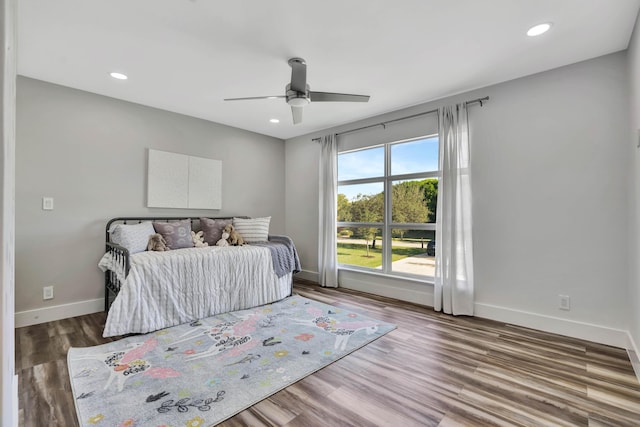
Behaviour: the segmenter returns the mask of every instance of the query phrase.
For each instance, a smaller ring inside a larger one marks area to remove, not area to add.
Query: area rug
[[[379,321],[357,312],[328,305],[298,296],[293,296],[278,302],[252,309],[223,314],[148,334],[134,336],[98,346],[85,348],[70,348],[68,355],[68,368],[80,426],[213,426],[395,329],[395,325]]]

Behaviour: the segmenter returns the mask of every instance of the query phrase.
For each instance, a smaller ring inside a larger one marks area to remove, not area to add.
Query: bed
[[[292,241],[289,237],[269,235],[243,246],[230,246],[184,247],[162,252],[140,250],[144,239],[148,240],[148,224],[153,223],[157,227],[167,224],[174,226],[187,224],[195,232],[199,231],[212,221],[218,224],[240,221],[253,224],[248,217],[221,218],[171,217],[124,217],[111,219],[106,226],[106,252],[98,264],[105,274],[105,309],[108,313],[103,336],[107,337],[135,333],[146,333],[226,312],[259,306],[283,299],[291,294],[293,273],[300,271],[299,259]],[[117,232],[126,228],[131,235],[140,234],[137,247],[129,240],[115,239]]]

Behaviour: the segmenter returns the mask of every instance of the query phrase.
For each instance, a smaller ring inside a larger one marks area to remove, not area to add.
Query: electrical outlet
[[[53,197],[43,197],[42,200],[42,209],[45,210],[53,210],[54,208],[54,201]]]
[[[559,309],[569,311],[571,305],[570,296],[566,295],[559,295]]]
[[[43,300],[49,300],[54,298],[54,287],[52,286],[47,286],[43,288]]]

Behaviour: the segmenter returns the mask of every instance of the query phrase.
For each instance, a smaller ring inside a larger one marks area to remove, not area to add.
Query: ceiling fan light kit
[[[289,83],[286,87],[286,102],[291,106],[297,107],[301,107],[306,105],[310,103],[311,101],[308,95],[309,91],[309,85],[306,85],[306,91],[302,92],[299,92],[291,89],[291,85]]]
[[[370,97],[367,95],[359,95],[339,93],[321,92],[311,92],[309,86],[306,82],[306,71],[307,65],[304,59],[296,57],[288,60],[288,63],[292,69],[291,78],[291,82],[285,86],[285,96],[272,96],[233,98],[224,99],[227,101],[265,99],[285,98],[288,105],[291,106],[293,121],[294,125],[302,122],[302,111],[303,107],[312,102],[368,102]]]

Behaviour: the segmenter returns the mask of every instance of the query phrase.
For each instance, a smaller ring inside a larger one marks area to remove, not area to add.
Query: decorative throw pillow
[[[243,238],[246,243],[251,243],[264,242],[268,241],[269,227],[271,217],[265,217],[261,218],[255,218],[249,219],[237,218],[233,218],[233,225],[235,229]]]
[[[215,246],[217,242],[221,239],[222,232],[225,226],[232,223],[232,219],[214,219],[201,217],[200,220],[200,225],[201,229],[204,233],[204,242],[208,243],[210,247],[211,246]]]
[[[110,238],[111,242],[124,247],[129,250],[130,255],[146,250],[150,235],[155,234],[154,227],[150,221],[146,221],[138,224],[117,224],[110,228]]]
[[[162,235],[166,242],[166,245],[171,249],[189,248],[194,247],[193,241],[191,235],[191,221],[188,219],[184,220],[171,222],[154,222],[153,226],[156,232]]]

